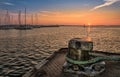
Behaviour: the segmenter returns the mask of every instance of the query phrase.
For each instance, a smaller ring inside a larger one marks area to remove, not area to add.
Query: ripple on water
[[[68,47],[67,46],[68,41],[72,38],[79,37],[84,37],[86,33],[85,34],[84,28],[80,27],[62,27],[58,28],[45,28],[35,29],[28,31],[21,30],[23,31],[17,30],[10,30],[8,34],[6,31],[0,31],[0,69],[0,77],[20,77],[25,73],[31,69],[36,65],[42,60],[44,59],[60,48],[64,47]],[[105,51],[120,52],[120,28],[92,28],[90,35],[91,36],[94,43],[94,49],[97,50]]]

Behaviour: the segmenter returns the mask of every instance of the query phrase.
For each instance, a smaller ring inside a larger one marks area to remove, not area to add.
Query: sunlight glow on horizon
[[[30,7],[28,8],[27,9],[27,24],[44,24],[48,25],[50,24],[67,25],[81,25],[85,24],[89,22],[93,24],[91,25],[120,25],[120,12],[119,7],[117,3],[115,4],[114,2],[114,7],[111,3],[110,5],[112,6],[105,6],[96,10],[92,11],[89,11],[93,8],[99,6],[99,4],[105,3],[104,2],[104,0],[98,1],[80,0],[82,1],[75,0],[74,2],[73,0],[67,1],[68,0],[64,1],[65,0],[57,1],[53,0],[53,1],[44,0],[44,1],[37,0],[35,1],[31,0],[30,1],[29,3],[26,3],[26,7]],[[25,1],[26,2],[28,1],[26,0],[17,1],[15,2],[11,0],[11,1],[4,0],[6,1],[1,0],[0,2],[1,6],[0,7],[5,6],[5,8],[8,8],[9,13],[11,21],[9,21],[13,24],[18,24],[18,11],[20,10],[22,11],[21,18],[21,22],[24,23],[24,8],[25,6],[23,5]],[[5,21],[6,10],[0,10],[0,24],[4,24],[5,23],[4,19]],[[20,2],[22,3],[17,5],[17,3],[20,3]],[[7,2],[6,3],[2,4],[3,2]],[[49,3],[52,2],[54,3]],[[55,4],[57,5],[52,5]],[[37,13],[37,18],[36,16]],[[15,7],[16,5],[17,7]],[[22,7],[23,9],[21,9]],[[33,20],[32,18],[33,16]],[[31,6],[32,5],[34,6]],[[46,6],[47,5],[49,6]],[[117,7],[119,8],[116,8]]]
[[[79,13],[78,11],[74,12],[71,12],[69,13],[65,11],[59,12],[51,12],[45,11],[47,12],[43,11],[45,12],[39,13],[27,13],[27,23],[30,24],[32,23],[31,18],[32,14],[33,16],[33,20],[34,24],[58,24],[62,25],[60,24],[65,25],[82,25],[86,23],[87,23],[89,24],[87,25],[91,25],[92,22],[93,25],[118,25],[120,24],[120,20],[118,12],[109,11],[91,12],[81,12]],[[17,22],[18,18],[18,13],[10,13],[11,16],[13,16],[13,20],[16,24],[18,21]],[[21,22],[24,23],[24,12],[22,12],[21,17]],[[4,20],[4,15],[0,18]],[[35,15],[37,14],[37,18]],[[38,19],[38,23],[37,21],[36,19]],[[88,23],[89,21],[90,23]]]

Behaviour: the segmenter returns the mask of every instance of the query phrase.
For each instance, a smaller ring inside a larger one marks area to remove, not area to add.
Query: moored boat
[[[69,47],[67,48],[63,48],[55,52],[50,56],[42,61],[31,70],[24,75],[23,77],[87,77],[91,76],[98,77],[120,77],[120,65],[119,67],[120,61],[120,53],[115,53],[100,51],[91,50],[91,47],[90,50],[89,54],[93,56],[94,56],[94,57],[95,58],[91,59],[83,60],[83,61],[79,58],[81,60],[78,60],[78,57],[82,55],[78,55],[77,59],[76,60],[71,58],[69,60],[67,57],[68,53],[72,51],[70,49]],[[82,41],[81,43],[81,39],[80,41],[81,45],[79,43],[78,46],[81,47],[82,43],[85,45],[86,47],[86,43],[82,40]],[[102,63],[102,67],[102,68],[97,66],[101,65],[99,62],[105,62],[104,66]],[[70,42],[73,44],[73,43],[75,44],[76,43],[76,39],[75,38],[75,43],[74,41]],[[65,66],[64,65],[67,61],[69,64]],[[74,67],[70,67],[73,66],[77,64],[77,69],[76,66]],[[82,71],[81,68],[78,68],[79,67],[83,66]],[[71,56],[69,54],[69,57],[74,57],[73,55]],[[84,56],[83,59],[86,55],[86,52]],[[67,67],[67,69],[65,69],[63,68]],[[79,42],[78,38],[77,41],[78,42]],[[83,50],[84,52],[87,50]],[[85,48],[84,45],[83,48]],[[88,47],[87,47],[88,49],[90,48]],[[95,70],[93,71],[90,70]],[[80,49],[79,47],[78,49]],[[97,56],[96,58],[95,56]],[[81,71],[79,71],[80,69]],[[92,44],[91,45],[92,47]],[[72,66],[69,66],[70,65]],[[89,67],[86,67],[87,66]],[[83,70],[84,69],[86,70]]]

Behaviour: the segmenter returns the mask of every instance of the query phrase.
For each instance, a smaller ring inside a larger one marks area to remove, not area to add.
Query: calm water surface
[[[68,41],[72,38],[79,37],[84,37],[86,36],[86,32],[84,28],[80,27],[57,27],[55,28],[44,28],[29,30],[0,30],[0,76],[5,77],[11,77],[14,75],[19,76],[23,74],[27,71],[31,69],[35,65],[42,60],[47,57],[55,51],[63,47],[67,47],[67,45]],[[94,50],[100,50],[109,52],[113,52],[120,53],[120,27],[112,27],[106,28],[100,27],[98,28],[91,28],[90,36],[91,36],[94,43]]]

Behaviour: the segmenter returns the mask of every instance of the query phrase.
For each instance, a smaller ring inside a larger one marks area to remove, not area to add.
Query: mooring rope
[[[96,57],[86,61],[80,61],[73,59],[67,56],[69,55],[66,55],[66,60],[71,63],[74,64],[82,65],[95,63],[98,62],[106,60],[107,61],[120,61],[120,56],[118,57],[114,56],[110,56],[104,57],[102,56],[90,55]]]

